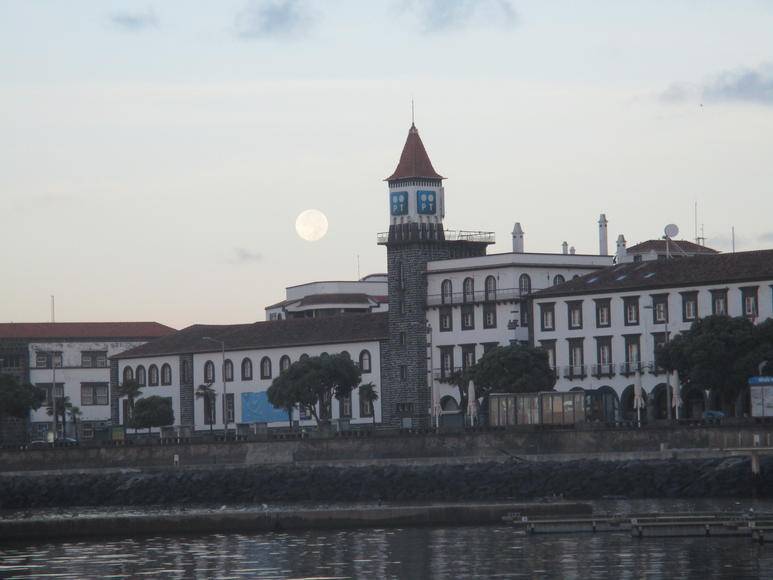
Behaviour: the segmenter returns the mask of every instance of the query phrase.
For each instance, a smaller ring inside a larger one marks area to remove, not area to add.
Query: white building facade
[[[118,386],[128,379],[135,379],[141,387],[140,398],[156,395],[171,399],[176,426],[196,430],[221,430],[226,428],[263,426],[267,427],[312,426],[317,422],[303,409],[294,409],[291,418],[285,410],[274,408],[268,401],[267,392],[273,380],[293,363],[308,356],[343,354],[355,362],[362,372],[362,384],[373,383],[375,392],[381,396],[381,346],[386,334],[386,314],[348,314],[335,317],[280,320],[228,326],[197,325],[181,330],[177,334],[116,356],[117,376],[112,386],[114,424],[126,424],[128,400],[117,396]],[[357,387],[347,399],[333,401],[332,420],[352,426],[381,422],[381,411],[378,399],[374,405],[361,397]],[[207,385],[215,391],[215,400],[196,395],[200,385]],[[166,371],[168,378],[165,385],[161,379]],[[151,371],[158,379],[151,383]]]
[[[715,314],[747,317],[757,323],[773,316],[773,250],[725,254],[709,254],[663,260],[628,262],[580,277],[565,284],[538,292],[533,296],[531,310],[534,322],[531,328],[533,345],[546,348],[557,375],[556,390],[567,391],[577,388],[606,390],[617,419],[638,420],[635,392],[640,387],[643,399],[645,418],[697,417],[713,404],[706,390],[694,387],[682,391],[676,374],[669,374],[655,364],[655,349],[702,317]]]

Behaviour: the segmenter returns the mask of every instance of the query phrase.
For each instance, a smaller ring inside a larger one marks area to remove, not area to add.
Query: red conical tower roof
[[[416,178],[446,179],[435,171],[420,137],[417,129],[413,123],[412,123],[397,167],[391,176],[387,177],[387,181],[399,179]]]

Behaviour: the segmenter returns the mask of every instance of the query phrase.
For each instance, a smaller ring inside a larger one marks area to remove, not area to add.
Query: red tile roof
[[[168,336],[162,337],[112,357],[116,359],[174,355],[189,353],[219,352],[221,347],[218,343],[202,338],[208,337],[224,342],[228,351],[262,348],[271,348],[385,340],[388,334],[388,313],[369,313],[326,317],[263,321],[250,324],[230,325],[193,325]]]
[[[669,252],[675,256],[681,255],[704,254],[716,254],[718,251],[708,247],[696,244],[687,240],[671,240],[669,244]],[[628,254],[646,253],[653,250],[657,253],[662,254],[666,254],[666,244],[665,240],[649,240],[635,245],[627,249]]]
[[[412,124],[407,138],[397,167],[391,176],[387,177],[387,181],[391,180],[411,178],[420,178],[443,179],[445,178],[438,174],[434,169],[425,148],[414,124]]]
[[[59,322],[55,323],[0,323],[0,338],[37,339],[132,338],[154,338],[164,336],[176,332],[173,328],[154,322]]]

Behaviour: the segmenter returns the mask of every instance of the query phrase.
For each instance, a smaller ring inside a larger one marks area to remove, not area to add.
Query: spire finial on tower
[[[411,103],[411,117],[412,125],[415,125],[414,110],[414,100],[412,96]]]

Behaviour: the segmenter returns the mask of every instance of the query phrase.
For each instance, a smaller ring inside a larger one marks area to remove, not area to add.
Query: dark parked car
[[[702,417],[703,421],[709,423],[719,423],[725,415],[722,411],[714,410],[707,410],[703,412]]]

